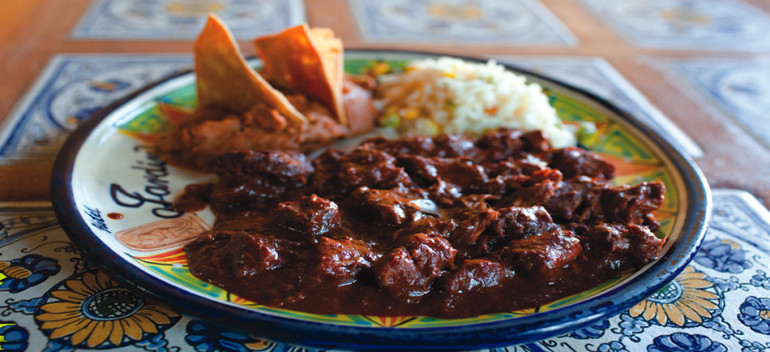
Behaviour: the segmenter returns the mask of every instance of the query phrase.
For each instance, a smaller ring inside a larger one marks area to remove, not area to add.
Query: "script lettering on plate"
[[[191,241],[210,230],[210,226],[199,217],[193,213],[188,213],[176,219],[165,219],[142,225],[129,229],[120,231],[115,234],[116,239],[126,247],[138,251],[147,252],[177,247]]]
[[[95,228],[103,231],[107,233],[111,233],[106,223],[101,214],[101,211],[96,208],[91,208],[83,205],[85,214],[88,216],[90,225],[94,226]]]
[[[152,147],[143,145],[138,145],[132,149],[137,153],[141,155],[143,159],[135,161],[131,168],[137,170],[142,170],[146,181],[144,188],[139,192],[127,190],[119,184],[113,183],[110,186],[110,193],[112,198],[115,203],[123,207],[138,208],[146,205],[153,206],[151,211],[153,215],[166,219],[171,219],[180,217],[184,213],[174,209],[171,202],[166,200],[170,194],[168,178],[169,174],[167,164],[156,155],[151,152]]]

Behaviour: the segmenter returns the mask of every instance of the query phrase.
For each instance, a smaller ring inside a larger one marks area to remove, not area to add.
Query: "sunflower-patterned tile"
[[[134,292],[122,287],[102,271],[89,271],[81,274],[76,274],[58,283],[42,297],[34,316],[40,330],[52,342],[77,348],[89,348],[121,347],[143,341],[172,327],[179,320],[180,315],[166,306],[145,298]]]

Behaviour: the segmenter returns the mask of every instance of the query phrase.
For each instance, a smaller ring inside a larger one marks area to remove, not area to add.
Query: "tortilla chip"
[[[223,109],[233,113],[239,114],[247,111],[259,102],[263,102],[289,119],[298,122],[303,123],[307,121],[306,117],[295,108],[282,93],[271,87],[269,83],[250,67],[244,59],[234,38],[224,23],[215,15],[211,13],[203,30],[194,43],[196,83],[198,104],[198,108],[208,108]]]
[[[342,88],[344,76],[343,59],[343,49],[341,39],[334,37],[332,30],[323,28],[310,29],[304,24],[286,30],[276,35],[260,37],[254,40],[257,52],[264,62],[264,72],[278,83],[302,93],[326,106],[338,119],[343,124],[347,123],[342,96]]]

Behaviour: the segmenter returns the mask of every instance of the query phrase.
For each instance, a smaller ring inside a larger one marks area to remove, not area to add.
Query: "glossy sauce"
[[[650,214],[662,204],[665,189],[661,183],[644,183],[634,186],[610,187],[614,168],[591,153],[577,148],[553,150],[540,133],[501,129],[476,138],[458,136],[416,137],[393,141],[376,137],[349,152],[330,150],[313,161],[296,152],[242,152],[226,155],[217,161],[218,184],[189,186],[178,207],[189,212],[209,203],[218,218],[212,232],[185,246],[191,272],[197,277],[260,304],[322,314],[419,315],[454,318],[534,307],[593,287],[624,271],[636,269],[655,259],[664,242],[653,235],[658,225]]]

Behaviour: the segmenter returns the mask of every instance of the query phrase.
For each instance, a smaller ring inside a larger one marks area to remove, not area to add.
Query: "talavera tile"
[[[135,54],[91,54],[89,55],[59,55],[53,58],[30,91],[17,105],[0,130],[0,159],[22,159],[51,158],[55,155],[66,136],[83,120],[99,109],[147,84],[185,68],[190,68],[192,64],[191,55]]]
[[[95,0],[72,33],[73,37],[81,39],[140,39],[147,40],[194,39],[203,27],[208,13],[214,12],[229,26],[236,38],[244,40],[253,38],[260,35],[279,31],[287,27],[299,24],[306,21],[304,5],[303,0]]]
[[[643,0],[627,1],[605,0],[579,0],[599,18],[610,25],[625,38],[632,43],[640,46],[677,49],[694,49],[747,51],[770,50],[770,15],[760,9],[738,0]]]
[[[729,116],[760,142],[770,149],[770,99],[770,60],[747,59],[711,58],[681,59],[656,59],[646,58],[646,63],[664,72],[671,82],[704,106],[712,113]]]
[[[527,45],[532,46],[546,45],[557,46],[572,45],[577,41],[564,25],[540,3],[535,0],[511,0],[507,1],[487,0],[464,1],[414,0],[395,0],[391,1],[371,0],[348,0],[364,40],[372,42],[411,42],[464,44],[468,45],[479,44]]]

